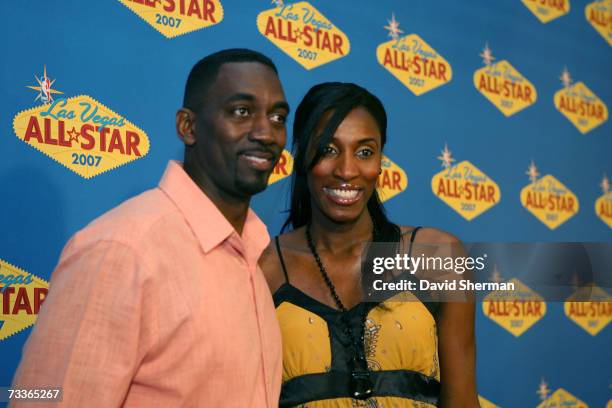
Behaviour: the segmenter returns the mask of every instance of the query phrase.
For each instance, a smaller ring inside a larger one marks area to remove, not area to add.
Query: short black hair
[[[257,62],[269,67],[278,75],[277,69],[273,62],[266,56],[258,52],[248,49],[237,48],[233,49],[228,49],[216,52],[205,57],[196,63],[191,70],[186,83],[183,106],[195,112],[201,108],[206,92],[212,83],[216,80],[220,67],[225,63],[248,62]]]

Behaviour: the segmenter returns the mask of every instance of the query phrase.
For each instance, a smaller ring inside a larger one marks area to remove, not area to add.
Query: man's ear
[[[190,146],[194,145],[196,141],[195,129],[196,127],[196,116],[190,109],[183,107],[178,110],[176,114],[176,125],[177,135],[185,145]]]

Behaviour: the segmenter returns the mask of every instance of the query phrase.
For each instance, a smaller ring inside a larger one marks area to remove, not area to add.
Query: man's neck
[[[184,166],[184,170],[213,203],[232,226],[239,235],[242,235],[243,228],[245,223],[248,212],[250,202],[250,198],[240,198],[232,196],[217,188],[210,179],[200,167],[189,162],[185,161]]]

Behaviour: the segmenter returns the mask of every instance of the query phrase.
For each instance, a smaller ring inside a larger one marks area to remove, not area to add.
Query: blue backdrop
[[[594,203],[601,195],[603,174],[612,175],[612,128],[608,120],[584,135],[554,106],[553,95],[565,86],[559,78],[565,67],[576,82],[583,81],[608,107],[612,100],[612,50],[609,42],[587,20],[584,9],[591,1],[571,0],[570,12],[543,24],[521,0],[483,0],[343,1],[313,0],[309,2],[351,41],[349,54],[308,70],[258,31],[257,15],[276,6],[268,1],[221,0],[224,18],[214,25],[168,39],[118,0],[97,1],[51,0],[46,1],[2,1],[0,5],[2,43],[0,139],[0,259],[48,281],[62,248],[71,235],[96,217],[131,196],[156,185],[168,160],[182,158],[182,146],[175,134],[174,113],[181,104],[185,80],[192,65],[203,56],[222,48],[243,47],[262,51],[276,62],[288,101],[293,109],[313,84],[333,80],[359,83],[382,99],[389,116],[387,156],[407,174],[408,188],[385,203],[392,219],[400,224],[434,226],[451,232],[466,241],[612,241],[612,229],[595,214]],[[538,392],[544,378],[550,394],[561,387],[592,407],[604,407],[612,397],[612,335],[608,326],[593,336],[566,317],[561,303],[548,302],[546,315],[518,338],[484,315],[477,306],[478,393],[499,407],[535,407],[542,401]],[[18,112],[42,105],[35,88],[45,69],[58,98],[87,94],[140,128],[149,137],[150,149],[146,156],[87,180],[26,144],[12,126]],[[388,27],[393,13],[405,35],[416,33],[452,66],[452,80],[417,97],[377,61],[376,47],[390,40]],[[502,199],[494,206],[469,222],[432,193],[431,178],[442,169],[439,157],[446,143],[456,161],[469,160],[498,184]],[[480,55],[487,44],[497,60],[507,60],[537,88],[537,102],[508,118],[474,86],[474,72],[484,66]],[[579,198],[581,210],[553,231],[521,205],[520,191],[531,182],[525,172],[533,159],[541,175],[552,174]],[[279,231],[287,204],[289,178],[284,178],[252,201],[273,236]],[[0,340],[0,386],[9,386],[30,328]]]

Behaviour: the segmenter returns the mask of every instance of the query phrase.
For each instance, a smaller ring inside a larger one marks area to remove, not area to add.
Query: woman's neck
[[[320,250],[336,254],[350,252],[358,252],[360,255],[365,243],[372,240],[373,234],[373,224],[367,208],[358,219],[350,223],[336,223],[321,213],[317,213],[313,212],[310,229],[312,238],[316,247]]]

